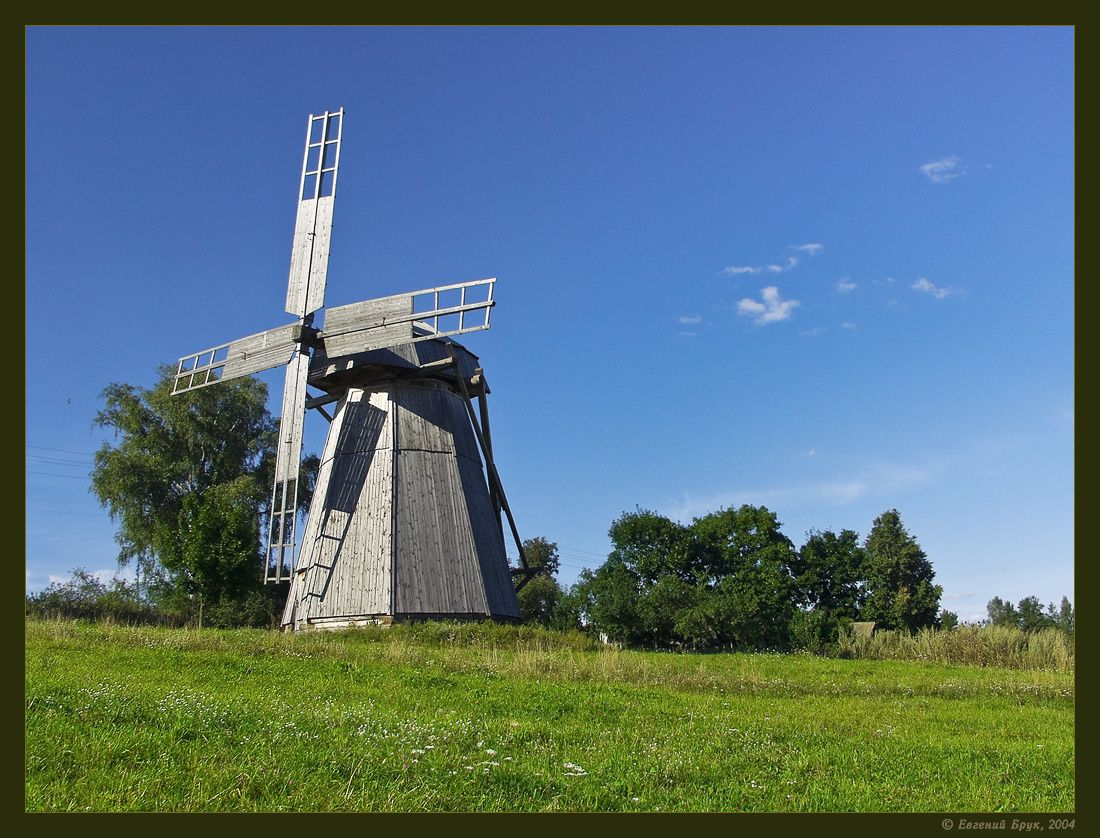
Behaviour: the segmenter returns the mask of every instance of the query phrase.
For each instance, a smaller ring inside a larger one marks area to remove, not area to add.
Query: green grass
[[[1074,679],[1067,673],[885,660],[845,660],[775,655],[676,655],[594,648],[584,637],[501,626],[422,626],[296,637],[272,632],[140,628],[29,620],[26,624],[26,809],[34,811],[1067,811],[1074,810]]]

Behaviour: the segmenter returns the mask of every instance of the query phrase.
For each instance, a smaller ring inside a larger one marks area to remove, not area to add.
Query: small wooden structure
[[[342,110],[309,116],[285,309],[299,320],[179,359],[174,394],[286,364],[286,370],[264,571],[266,582],[291,581],[281,625],[293,631],[429,618],[520,619],[516,592],[532,575],[492,457],[486,397],[489,392],[478,358],[450,337],[489,328],[495,278],[429,288],[328,309],[321,329],[313,324],[323,304],[344,114]],[[305,411],[313,407],[331,422],[298,560],[294,567],[298,487]],[[505,512],[522,568],[508,568],[500,512]]]
[[[872,637],[876,631],[876,622],[852,622],[850,625],[851,634],[855,637]]]

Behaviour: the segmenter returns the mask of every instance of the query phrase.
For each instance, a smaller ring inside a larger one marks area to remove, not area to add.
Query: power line
[[[26,447],[42,450],[54,451],[63,453],[76,454],[85,456],[94,457],[95,452],[79,451],[35,445],[31,444],[27,444]]]
[[[89,462],[83,462],[46,457],[38,455],[29,454],[25,457],[36,462],[77,467],[89,467],[93,464]]]
[[[64,477],[72,479],[88,480],[88,477],[82,475],[60,474],[27,470],[25,474],[32,474],[49,476],[60,477]]]

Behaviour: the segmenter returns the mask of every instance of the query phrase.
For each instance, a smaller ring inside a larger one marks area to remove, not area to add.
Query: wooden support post
[[[530,574],[530,570],[518,531],[490,451],[487,446],[476,416],[465,380],[454,354],[453,346],[448,343],[448,351],[454,366],[455,376],[464,397],[464,401],[474,432],[486,461],[486,470],[490,480],[490,485],[495,484],[498,499],[506,515],[519,555],[523,570]]]
[[[484,433],[488,457],[492,459],[492,444],[486,393],[487,389],[482,371],[482,387],[478,397],[481,426]],[[501,504],[494,484],[490,482],[490,502],[494,512],[494,518],[503,538],[503,523],[501,519]]]

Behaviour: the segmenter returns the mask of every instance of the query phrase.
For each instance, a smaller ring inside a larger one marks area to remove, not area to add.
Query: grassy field
[[[1074,810],[1074,686],[1072,674],[885,660],[844,660],[774,655],[676,655],[591,648],[583,638],[503,626],[402,627],[340,635],[287,636],[271,632],[139,628],[27,620],[25,799],[29,811],[756,811],[1060,812]]]

